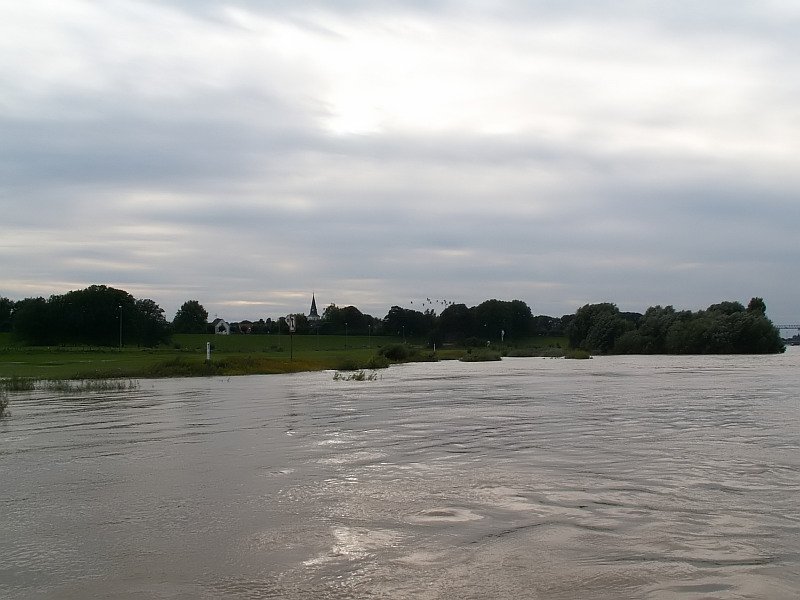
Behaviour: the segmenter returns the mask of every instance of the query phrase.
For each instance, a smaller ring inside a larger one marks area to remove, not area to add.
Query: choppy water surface
[[[800,590],[800,353],[792,349],[784,355],[765,357],[612,357],[590,360],[514,359],[482,364],[441,363],[391,367],[375,382],[334,381],[331,373],[216,379],[145,381],[134,392],[61,396],[37,392],[13,395],[11,417],[0,421],[0,597],[53,599],[122,598],[629,598],[664,599],[753,598],[796,599]]]

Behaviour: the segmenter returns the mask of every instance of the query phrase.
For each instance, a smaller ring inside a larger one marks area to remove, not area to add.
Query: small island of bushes
[[[752,298],[746,308],[739,302],[720,302],[700,311],[677,311],[671,306],[657,306],[649,308],[643,315],[632,313],[621,313],[615,305],[609,303],[591,304],[581,307],[569,321],[566,331],[570,347],[583,349],[594,354],[766,354],[784,352],[785,345],[773,323],[766,316],[766,306],[762,298]]]

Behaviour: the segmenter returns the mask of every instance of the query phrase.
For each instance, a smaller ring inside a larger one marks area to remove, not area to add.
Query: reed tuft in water
[[[336,381],[374,381],[378,379],[378,374],[374,371],[367,374],[363,369],[355,372],[345,375],[338,371],[335,372],[333,378]]]
[[[42,383],[42,389],[53,392],[66,393],[110,392],[121,392],[134,390],[139,388],[139,383],[132,380],[104,379],[89,379],[87,380],[49,380]]]
[[[34,389],[34,379],[29,377],[23,377],[12,375],[11,377],[0,379],[0,389],[7,391],[30,391]]]

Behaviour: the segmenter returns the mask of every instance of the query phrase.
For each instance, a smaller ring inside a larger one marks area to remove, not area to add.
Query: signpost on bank
[[[293,361],[293,334],[296,328],[295,317],[294,315],[290,315],[286,317],[286,321],[289,329],[290,337],[290,361]]]

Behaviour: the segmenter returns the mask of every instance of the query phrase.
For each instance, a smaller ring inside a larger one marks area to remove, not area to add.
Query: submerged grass
[[[155,363],[142,372],[141,377],[146,378],[222,376],[228,376],[262,374],[271,374],[321,370],[331,366],[324,362],[307,360],[246,355],[247,356],[230,356],[210,360],[177,357]]]
[[[412,340],[408,344],[395,337],[337,336],[295,335],[291,341],[287,335],[243,335],[217,336],[201,334],[175,335],[172,343],[155,349],[130,347],[118,348],[2,346],[0,337],[0,379],[0,387],[13,391],[31,389],[35,382],[51,380],[97,380],[219,376],[286,373],[322,370],[352,371],[381,369],[397,363],[448,360],[499,360],[498,355],[519,356],[561,356],[566,339],[534,337],[516,342],[517,347],[468,348],[446,344],[434,350],[424,347],[424,340]],[[207,341],[213,344],[211,361],[205,361]]]
[[[7,410],[9,403],[6,390],[0,389],[0,419],[7,413]]]
[[[41,385],[42,389],[53,392],[64,393],[112,392],[121,392],[134,390],[139,388],[139,383],[132,380],[127,381],[116,379],[89,379],[87,380],[50,380],[46,381]]]
[[[30,377],[23,377],[12,375],[11,377],[0,379],[0,389],[7,391],[29,391],[34,389],[35,380]]]

